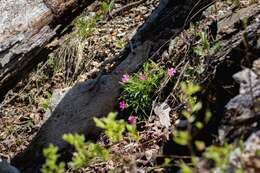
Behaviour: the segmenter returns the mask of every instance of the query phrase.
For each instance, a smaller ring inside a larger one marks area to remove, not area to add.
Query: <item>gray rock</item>
[[[20,173],[18,169],[8,163],[7,161],[3,160],[0,158],[0,173]]]

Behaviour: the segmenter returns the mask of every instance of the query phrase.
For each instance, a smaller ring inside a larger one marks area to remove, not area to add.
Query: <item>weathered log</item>
[[[66,92],[64,96],[59,100],[57,105],[54,109],[49,118],[44,124],[35,138],[24,153],[14,159],[13,162],[23,172],[37,172],[40,165],[43,161],[42,153],[42,149],[52,143],[64,151],[69,146],[62,139],[62,135],[66,133],[81,133],[85,134],[88,140],[92,136],[96,137],[98,131],[93,122],[93,117],[101,117],[106,116],[109,112],[113,111],[115,101],[119,95],[121,86],[120,81],[122,73],[118,73],[118,69],[131,73],[137,71],[150,55],[157,51],[159,47],[163,46],[170,38],[176,36],[184,27],[185,21],[196,12],[196,8],[200,8],[207,3],[204,1],[199,2],[190,0],[161,0],[158,8],[150,16],[147,21],[137,32],[131,41],[134,46],[133,52],[132,53],[128,47],[123,51],[121,59],[126,59],[117,66],[117,69],[110,74],[104,75],[99,78],[98,79],[77,84]],[[34,163],[30,162],[32,159]]]
[[[40,58],[46,56],[50,50],[46,46],[54,36],[58,34],[58,29],[67,24],[77,13],[83,9],[83,7],[90,3],[93,0],[86,0],[82,1],[74,0],[9,0],[11,1],[1,0],[0,3],[0,98],[4,96],[7,91],[27,72],[31,69]],[[71,16],[69,18],[65,16]]]

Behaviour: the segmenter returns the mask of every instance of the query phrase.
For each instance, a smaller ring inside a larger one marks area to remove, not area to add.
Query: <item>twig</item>
[[[143,3],[147,1],[145,0],[138,0],[140,1],[130,3],[114,11],[109,14],[109,19],[111,19],[117,15],[122,12],[130,9]]]
[[[186,69],[189,62],[187,61],[179,76],[175,85],[172,90],[171,94],[167,97],[165,101],[168,101],[169,97],[172,96],[172,91],[173,93],[174,89],[175,91],[180,82],[181,77],[182,77],[184,72]]]
[[[186,26],[187,24],[188,23],[198,14],[213,4],[218,0],[215,0],[211,2],[205,6],[203,7],[199,10],[193,15],[190,17],[190,15],[191,15],[193,11],[201,1],[201,0],[197,2],[191,10],[187,17],[183,26],[183,30]]]

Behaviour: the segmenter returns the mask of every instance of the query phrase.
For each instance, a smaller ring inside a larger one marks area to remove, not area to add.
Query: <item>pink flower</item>
[[[132,115],[128,117],[128,123],[131,124],[136,124],[137,120],[138,119],[134,116]]]
[[[171,78],[172,77],[176,74],[176,68],[175,70],[172,66],[171,68],[168,68],[168,74]]]
[[[122,82],[126,82],[129,81],[129,75],[125,74],[124,76],[123,74],[122,81]]]
[[[119,107],[121,109],[125,109],[126,108],[126,104],[124,100],[122,100],[121,102],[120,100]]]
[[[143,81],[147,79],[146,78],[144,74],[143,73],[139,73],[139,79]]]

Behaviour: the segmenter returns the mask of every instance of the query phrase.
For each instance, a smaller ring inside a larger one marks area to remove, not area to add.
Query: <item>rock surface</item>
[[[57,29],[66,24],[69,19],[63,17],[68,12],[72,18],[74,13],[80,11],[81,7],[92,1],[80,1],[72,0],[68,1],[54,0],[10,0],[12,1],[1,0],[0,3],[0,73],[0,90],[1,92],[0,97],[4,96],[7,91],[13,85],[27,72],[35,65],[35,62],[39,61],[42,56],[48,54],[49,50],[46,46],[57,33]]]
[[[256,127],[259,126],[260,114],[259,108],[260,104],[259,105],[260,91],[260,78],[259,74],[260,70],[259,62],[260,64],[260,59],[254,61],[252,70],[247,68],[233,75],[233,78],[240,84],[239,95],[230,100],[226,106],[226,115],[222,121],[223,124],[219,131],[220,137],[220,141],[224,141],[225,138],[233,138],[236,136],[247,135],[245,134],[253,132]],[[239,128],[239,130],[235,129]]]
[[[101,117],[105,116],[114,109],[114,104],[120,93],[120,89],[121,87],[119,83],[122,75],[126,73],[132,73],[138,70],[150,56],[167,42],[170,38],[174,37],[182,30],[188,15],[191,15],[190,9],[194,9],[195,3],[197,8],[207,4],[209,1],[198,3],[194,1],[187,0],[185,1],[181,0],[174,1],[162,0],[159,6],[151,15],[147,20],[147,21],[136,33],[122,55],[125,59],[120,63],[112,73],[104,75],[93,81],[88,81],[77,84],[69,90],[52,113],[49,119],[44,124],[35,138],[24,153],[14,159],[14,164],[24,172],[37,171],[37,167],[43,160],[41,150],[50,143],[57,145],[63,152],[69,146],[61,138],[64,133],[84,133],[87,139],[97,135],[98,132],[93,121],[93,117]],[[39,161],[33,165],[29,164],[28,160],[32,160],[31,159]],[[118,74],[117,69],[124,70]],[[132,42],[132,51],[129,47]]]

